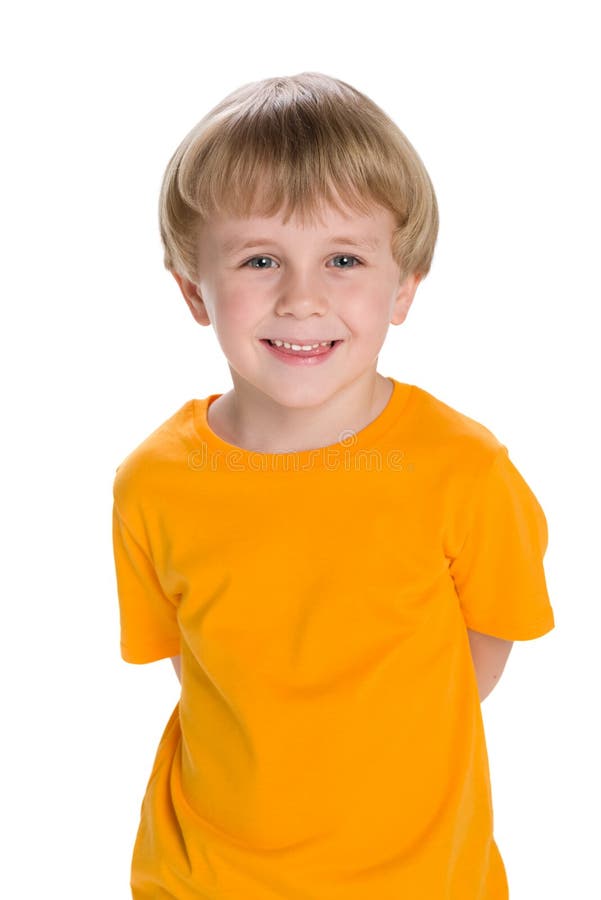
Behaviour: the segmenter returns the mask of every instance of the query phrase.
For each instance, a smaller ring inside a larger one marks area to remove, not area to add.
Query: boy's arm
[[[181,655],[178,655],[171,658],[177,677],[181,685]]]
[[[497,683],[504,669],[507,659],[512,648],[513,642],[475,631],[467,629],[473,663],[476,673],[479,692],[481,702],[489,695]]]

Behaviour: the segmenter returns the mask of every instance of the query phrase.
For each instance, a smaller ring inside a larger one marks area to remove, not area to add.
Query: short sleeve
[[[538,500],[510,459],[506,447],[502,446],[479,485],[466,538],[461,549],[449,566],[467,628],[507,640],[527,640],[542,636],[554,628],[554,617],[547,590],[543,561],[548,541],[547,521]]]
[[[180,637],[176,604],[166,596],[162,589],[149,556],[127,526],[114,501],[112,527],[114,556],[120,616],[121,640],[121,656],[125,661],[133,663],[145,663],[180,654]]]

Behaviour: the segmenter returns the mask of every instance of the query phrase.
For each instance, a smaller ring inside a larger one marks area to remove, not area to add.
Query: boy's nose
[[[327,309],[328,299],[323,281],[316,275],[303,270],[289,271],[280,281],[278,287],[277,306],[279,311],[294,311],[298,310],[303,312],[312,311],[321,311]]]

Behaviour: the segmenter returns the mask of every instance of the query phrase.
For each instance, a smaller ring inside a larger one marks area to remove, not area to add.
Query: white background
[[[53,897],[69,900],[127,900],[129,865],[142,797],[159,738],[179,694],[170,660],[139,667],[120,660],[117,598],[111,546],[112,482],[117,465],[136,445],[187,400],[231,389],[230,375],[212,330],[196,325],[163,262],[157,222],[158,191],[166,163],[185,133],[224,95],[249,80],[313,70],[342,78],[369,95],[396,121],[422,156],[437,192],[442,222],[432,270],[419,289],[405,325],[391,328],[377,367],[382,374],[416,384],[487,426],[503,442],[546,511],[550,537],[545,566],[557,628],[541,639],[515,643],[501,682],[483,705],[492,779],[496,838],[507,868],[512,900],[600,898],[599,849],[599,600],[599,332],[599,35],[593,2],[457,2],[273,3],[127,2],[73,3],[59,2],[14,5],[1,22],[2,128],[3,605],[2,894],[12,900]]]

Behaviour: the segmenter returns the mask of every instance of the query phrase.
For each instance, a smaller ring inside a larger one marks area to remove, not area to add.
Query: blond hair
[[[438,232],[438,208],[434,189],[425,167],[412,145],[388,115],[364,94],[342,81],[314,71],[287,77],[276,77],[246,84],[222,99],[185,137],[168,163],[161,186],[159,220],[165,267],[196,282],[200,227],[214,212],[242,217],[253,214],[270,216],[285,208],[285,222],[294,213],[302,218],[314,216],[325,201],[340,209],[335,192],[347,207],[366,214],[374,202],[392,211],[398,223],[390,247],[402,275],[413,273],[429,274]]]

